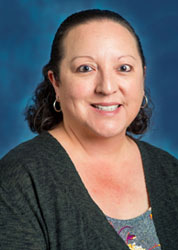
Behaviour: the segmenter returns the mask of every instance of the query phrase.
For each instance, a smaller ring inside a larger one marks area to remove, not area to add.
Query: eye
[[[130,65],[124,64],[125,65],[121,65],[119,69],[119,71],[124,72],[130,72],[132,68]]]
[[[77,70],[79,72],[89,72],[93,70],[90,66],[86,65],[84,65],[80,66]]]

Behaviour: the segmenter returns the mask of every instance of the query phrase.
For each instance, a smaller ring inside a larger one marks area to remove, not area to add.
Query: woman
[[[0,242],[2,249],[48,249],[52,250],[65,249],[120,249],[177,249],[178,245],[176,241],[178,216],[178,190],[177,177],[178,161],[167,153],[146,143],[134,139],[133,134],[142,134],[146,131],[149,121],[149,115],[148,100],[146,96],[144,83],[146,68],[145,61],[140,41],[135,32],[128,22],[119,15],[111,11],[95,10],[88,10],[74,14],[66,19],[58,29],[53,42],[50,61],[43,69],[44,80],[36,90],[33,106],[27,107],[26,116],[32,131],[40,133],[37,137],[19,146],[6,155],[1,161],[0,175],[1,180],[0,199]]]

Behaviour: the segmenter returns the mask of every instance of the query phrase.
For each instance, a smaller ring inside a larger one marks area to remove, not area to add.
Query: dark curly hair
[[[60,77],[59,67],[61,61],[64,56],[64,48],[63,43],[64,39],[70,30],[78,25],[86,23],[93,20],[99,20],[108,19],[116,22],[123,26],[132,34],[136,41],[139,54],[141,58],[143,69],[144,71],[144,66],[146,65],[141,43],[139,38],[135,32],[132,26],[121,16],[117,13],[107,10],[91,9],[89,10],[82,11],[73,14],[66,19],[62,23],[59,27],[55,35],[52,46],[50,58],[48,64],[44,66],[43,70],[43,74],[44,80],[37,87],[34,94],[33,99],[33,105],[28,105],[25,110],[25,118],[28,122],[30,129],[34,132],[40,133],[51,129],[61,122],[63,118],[62,112],[58,113],[54,111],[53,107],[53,103],[55,99],[55,92],[53,87],[51,83],[48,78],[48,72],[50,69],[53,73],[57,81]],[[151,115],[151,109],[148,105],[144,108],[145,109],[141,108],[137,116],[127,129],[127,133],[140,135],[144,133],[148,127]]]

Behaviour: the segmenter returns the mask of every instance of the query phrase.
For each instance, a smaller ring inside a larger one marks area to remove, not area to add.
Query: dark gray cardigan
[[[46,249],[55,250],[128,250],[128,248],[109,223],[102,212],[93,201],[90,197],[65,150],[49,133],[44,133],[31,140],[20,145],[8,153],[0,162],[0,250],[44,250]],[[154,222],[161,246],[163,250],[178,250],[178,160],[167,153],[144,142],[136,141],[139,147],[142,157],[144,167],[146,182],[152,208]]]

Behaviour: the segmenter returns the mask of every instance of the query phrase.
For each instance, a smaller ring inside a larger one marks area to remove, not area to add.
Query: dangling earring
[[[56,106],[57,100],[55,100],[53,104],[53,107],[56,112],[61,112],[62,111],[61,108],[57,109]]]
[[[147,108],[148,103],[148,99],[146,95],[144,95],[144,101],[143,101],[144,103],[141,107],[143,110],[146,106]]]

